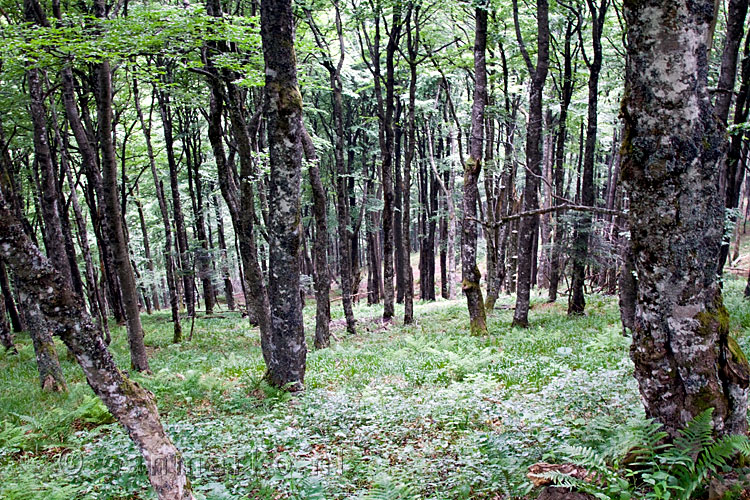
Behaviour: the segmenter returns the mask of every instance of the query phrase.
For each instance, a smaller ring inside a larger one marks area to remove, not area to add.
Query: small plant
[[[640,431],[629,430],[624,433],[633,445],[625,457],[612,457],[610,450],[621,449],[622,439],[619,443],[607,442],[599,449],[586,446],[569,446],[564,448],[564,458],[587,469],[591,474],[591,480],[583,480],[554,472],[548,476],[559,486],[575,489],[592,495],[603,500],[614,499],[627,500],[633,498],[657,500],[688,500],[705,485],[712,475],[729,466],[729,461],[739,453],[746,456],[750,455],[750,439],[744,435],[725,436],[717,440],[713,435],[712,408],[694,417],[671,443],[664,443],[667,434],[660,429],[660,425],[652,421],[647,421]]]

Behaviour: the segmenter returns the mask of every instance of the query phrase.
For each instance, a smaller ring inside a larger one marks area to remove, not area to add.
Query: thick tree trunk
[[[21,223],[11,213],[4,201],[0,198],[0,257],[11,266],[24,294],[35,304],[37,314],[50,324],[76,358],[93,390],[102,400],[114,417],[121,423],[143,455],[150,481],[160,500],[192,500],[193,498],[180,453],[166,434],[161,424],[153,396],[147,391],[128,379],[117,367],[102,338],[101,334],[83,308],[81,300],[67,285],[64,279],[43,256],[24,233]]]
[[[716,278],[717,257],[722,236],[724,204],[716,181],[726,153],[726,136],[719,126],[708,98],[706,36],[711,21],[712,1],[651,0],[625,3],[628,39],[625,100],[622,108],[625,121],[622,178],[630,198],[629,221],[638,282],[638,297],[631,355],[647,416],[658,419],[672,436],[698,413],[712,407],[716,434],[747,433],[748,364],[736,341],[729,334],[729,319]]]
[[[269,228],[270,275],[268,291],[271,311],[271,326],[267,344],[262,346],[268,370],[267,378],[273,385],[295,391],[303,389],[307,348],[305,341],[300,292],[299,260],[300,230],[300,193],[302,150],[302,100],[297,81],[296,58],[294,47],[294,18],[291,0],[261,0],[261,32],[266,73],[265,87],[270,166]]]
[[[489,3],[483,1],[475,10],[476,25],[475,29],[474,58],[475,87],[471,118],[471,134],[469,146],[469,154],[464,167],[463,212],[461,246],[462,244],[462,289],[466,296],[470,320],[470,332],[475,335],[485,334],[487,330],[484,302],[480,285],[481,275],[476,262],[477,242],[477,223],[475,219],[478,200],[478,180],[483,154],[484,116],[487,97],[487,79],[485,54],[487,42],[487,24]]]
[[[542,115],[542,104],[543,90],[548,70],[549,60],[549,27],[548,20],[549,8],[547,0],[540,0],[536,2],[537,16],[538,48],[536,69],[533,65],[522,40],[518,18],[517,0],[513,0],[514,22],[519,45],[532,78],[530,88],[529,107],[526,144],[526,157],[527,171],[525,177],[522,211],[526,212],[538,209],[538,189],[542,158],[541,141],[543,116]],[[539,224],[539,216],[523,217],[519,222],[517,270],[517,298],[513,321],[514,325],[527,328],[533,263],[537,259],[533,251]]]
[[[103,61],[96,66],[97,82],[96,94],[99,136],[102,153],[102,174],[104,199],[109,217],[109,237],[112,244],[117,275],[120,281],[121,293],[125,310],[132,368],[137,371],[150,371],[144,341],[144,334],[140,318],[136,284],[122,222],[117,183],[117,166],[113,139],[112,90],[111,71],[108,61]],[[99,16],[104,17],[104,6],[97,0],[97,12]]]

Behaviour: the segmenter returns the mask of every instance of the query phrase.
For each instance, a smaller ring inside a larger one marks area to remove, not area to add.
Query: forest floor
[[[534,295],[529,330],[511,328],[513,298],[503,296],[489,319],[489,336],[470,337],[464,300],[415,304],[416,326],[380,323],[381,307],[357,306],[358,334],[350,337],[341,329],[334,331],[339,340],[329,349],[309,352],[305,394],[293,397],[261,383],[263,364],[257,332],[239,314],[225,312],[195,319],[193,340],[172,345],[168,311],[142,316],[153,375],[135,375],[136,380],[154,393],[169,432],[182,450],[199,498],[320,499],[497,499],[534,497],[525,475],[528,466],[540,460],[553,461],[563,445],[585,444],[603,433],[615,434],[644,420],[628,355],[629,339],[622,336],[616,297],[587,296],[587,316],[569,320],[563,300],[548,305],[543,296]],[[152,499],[139,454],[95,397],[61,344],[58,349],[69,386],[68,394],[40,393],[31,343],[24,334],[16,335],[20,356],[0,355],[0,499]],[[746,351],[750,346],[750,309],[743,302],[744,279],[730,278],[724,288],[734,331]],[[114,326],[112,349],[121,367],[129,366],[125,328]],[[314,332],[314,304],[305,308],[307,334]],[[340,303],[333,303],[334,317],[341,317]]]

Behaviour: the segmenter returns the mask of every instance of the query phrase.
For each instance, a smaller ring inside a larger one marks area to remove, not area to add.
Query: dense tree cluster
[[[356,333],[355,303],[383,304],[382,322],[414,323],[413,301],[467,296],[471,334],[487,334],[487,319],[501,294],[515,294],[514,325],[528,328],[532,289],[544,290],[550,301],[567,296],[569,315],[584,315],[588,291],[619,292],[624,326],[633,332],[633,358],[648,414],[663,420],[672,435],[693,416],[712,406],[718,432],[746,432],[748,365],[728,331],[718,275],[737,257],[741,216],[750,214],[750,183],[745,181],[750,80],[750,38],[743,33],[748,0],[685,2],[596,0],[450,3],[408,0],[292,0],[112,3],[26,0],[3,5],[0,107],[0,243],[0,338],[7,350],[14,350],[12,332],[29,331],[35,348],[41,388],[58,392],[66,387],[51,337],[58,334],[83,366],[89,382],[145,453],[178,454],[160,425],[152,398],[117,369],[108,353],[108,316],[127,326],[132,370],[150,371],[140,314],[170,307],[175,343],[185,341],[185,318],[240,309],[259,330],[269,383],[294,391],[303,389],[307,348],[301,312],[307,297],[316,301],[315,349],[331,345],[331,307],[342,307],[348,334]],[[184,475],[154,486],[163,498],[191,498]],[[396,304],[403,304],[403,318],[396,318]]]

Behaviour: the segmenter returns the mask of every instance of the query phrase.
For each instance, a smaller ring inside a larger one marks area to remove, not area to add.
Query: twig
[[[569,210],[573,211],[590,212],[608,215],[626,216],[626,213],[618,210],[589,206],[571,204],[567,203],[559,205],[510,215],[502,217],[496,222],[492,223],[486,222],[469,216],[469,220],[480,223],[486,227],[500,227],[509,222],[526,217],[530,217],[558,211],[564,211]]]

